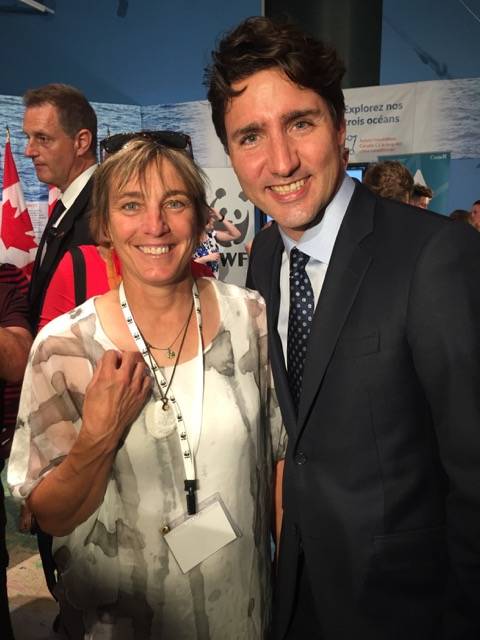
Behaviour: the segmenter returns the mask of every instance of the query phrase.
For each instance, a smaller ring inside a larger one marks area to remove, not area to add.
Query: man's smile
[[[276,193],[281,194],[281,195],[294,193],[299,190],[304,186],[307,181],[307,178],[303,178],[287,184],[275,185],[270,185],[270,189]]]

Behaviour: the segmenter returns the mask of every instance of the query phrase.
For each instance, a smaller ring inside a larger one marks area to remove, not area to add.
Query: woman
[[[18,425],[9,466],[9,482],[15,495],[26,498],[41,527],[54,536],[54,555],[60,571],[61,598],[81,614],[84,633],[73,637],[98,638],[253,639],[265,637],[269,615],[269,538],[272,460],[284,439],[279,424],[266,428],[266,413],[278,415],[278,407],[266,407],[268,394],[264,303],[256,294],[207,279],[193,280],[189,263],[208,214],[202,178],[186,151],[166,147],[164,139],[138,139],[134,137],[100,166],[95,179],[92,229],[100,245],[113,246],[121,263],[123,285],[54,320],[41,331],[35,342],[22,393]]]

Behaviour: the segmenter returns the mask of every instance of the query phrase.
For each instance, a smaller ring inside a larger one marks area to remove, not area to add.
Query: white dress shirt
[[[277,327],[281,340],[285,362],[287,364],[287,345],[290,296],[289,269],[290,251],[295,246],[304,253],[311,257],[305,269],[311,282],[314,295],[315,309],[318,302],[326,272],[340,227],[354,190],[355,183],[346,173],[342,184],[332,200],[326,208],[323,216],[319,223],[305,231],[300,240],[296,243],[279,228],[283,241],[285,249],[283,253],[280,274],[280,307]]]
[[[95,171],[98,165],[95,163],[79,175],[67,188],[64,193],[61,193],[57,201],[61,201],[65,208],[64,210],[57,220],[52,224],[52,228],[58,228],[60,223],[68,212],[69,208],[73,205],[75,201]],[[40,263],[41,264],[45,257],[47,249],[47,243],[45,243],[43,247]]]
[[[64,204],[65,210],[53,226],[58,227],[60,223],[83,189],[95,171],[98,165],[97,164],[93,164],[78,176],[73,181],[61,195],[59,199]]]

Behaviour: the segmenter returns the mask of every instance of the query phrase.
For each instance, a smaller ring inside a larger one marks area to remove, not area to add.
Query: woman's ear
[[[113,246],[111,238],[110,231],[108,225],[103,225],[102,228],[102,232],[100,240],[100,244],[105,247],[112,248]]]

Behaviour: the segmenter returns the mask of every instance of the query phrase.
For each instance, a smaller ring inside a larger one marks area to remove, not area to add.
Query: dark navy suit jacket
[[[289,438],[284,477],[284,515],[274,615],[274,638],[284,638],[294,605],[298,555],[302,551],[321,629],[312,629],[311,637],[326,640],[472,640],[480,638],[480,234],[469,226],[415,208],[378,198],[358,182],[338,235],[316,310],[305,364],[303,389],[297,419],[290,397],[281,343],[277,330],[279,303],[279,277],[283,245],[276,223],[259,234],[253,244],[247,285],[259,291],[266,300],[269,328],[269,347],[275,384]]]

